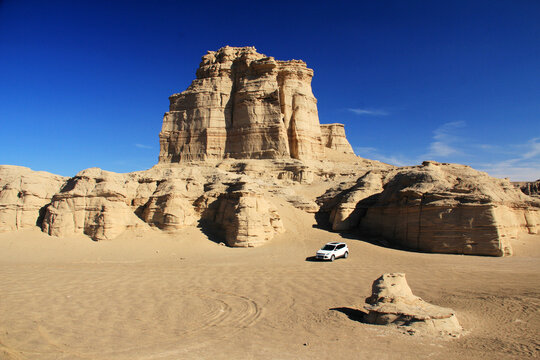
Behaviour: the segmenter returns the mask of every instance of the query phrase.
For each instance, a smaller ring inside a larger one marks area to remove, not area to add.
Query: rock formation
[[[68,178],[44,172],[37,172],[23,167],[4,165],[0,165],[0,231],[7,231],[34,228],[40,223],[45,211],[45,207],[50,203],[53,195],[58,192]]]
[[[252,247],[260,245],[269,240],[276,234],[284,231],[283,225],[275,207],[270,204],[265,198],[264,194],[254,186],[245,177],[232,185],[225,192],[220,194],[215,198],[216,195],[204,194],[202,198],[203,202],[208,204],[202,214],[202,220],[218,226],[222,233],[228,246],[237,247]],[[211,200],[207,201],[210,195]]]
[[[148,230],[152,227],[168,231],[176,231],[188,226],[207,226],[229,245],[235,247],[251,247],[261,245],[275,235],[284,231],[278,212],[269,200],[270,194],[268,190],[283,195],[289,202],[301,208],[314,203],[287,191],[286,183],[306,181],[305,165],[290,163],[268,163],[263,167],[251,166],[247,163],[232,162],[219,164],[224,170],[211,166],[193,166],[181,167],[157,166],[146,171],[124,174],[117,174],[94,168],[82,171],[72,178],[66,178],[15,166],[0,167],[0,230],[5,231],[39,227],[49,235],[64,237],[76,234],[84,234],[95,240],[112,240],[127,229]],[[256,180],[263,175],[264,180]]]
[[[95,168],[82,171],[72,179],[13,166],[0,166],[0,231],[40,227],[47,234],[58,236],[84,234],[95,240],[111,240],[127,229],[177,231],[188,226],[200,226],[204,232],[235,247],[249,247],[261,245],[284,230],[278,208],[288,206],[314,214],[319,224],[337,231],[359,230],[409,248],[432,252],[501,256],[511,253],[510,241],[520,230],[536,234],[540,225],[540,201],[522,193],[505,180],[495,179],[465,166],[426,162],[422,166],[399,168],[355,156],[345,134],[343,124],[319,125],[316,100],[311,89],[312,70],[299,60],[279,61],[259,53],[252,47],[227,47],[204,55],[192,83],[186,91],[170,96],[170,110],[165,114],[160,139],[159,163],[149,170],[125,174],[116,174]]]
[[[406,330],[410,335],[419,332],[425,335],[439,335],[456,337],[462,335],[462,329],[452,309],[436,306],[428,303],[413,294],[409,286],[403,273],[388,273],[383,275],[374,281],[372,287],[372,295],[365,300],[367,304],[364,308],[368,311],[365,321],[369,323],[381,325],[395,325]]]
[[[352,152],[343,132],[336,123],[327,129],[323,146],[315,98],[311,89],[312,71],[300,60],[280,61],[259,53],[252,47],[231,47],[227,46],[216,51],[211,51],[203,57],[195,79],[186,91],[170,96],[170,110],[165,114],[160,139],[161,148],[159,163],[171,163],[188,161],[231,158],[242,159],[267,159],[292,158],[305,160],[324,158],[324,144]],[[336,139],[332,140],[332,128],[336,133]]]
[[[517,187],[524,193],[530,196],[540,197],[540,179],[533,182],[513,182],[513,184]]]
[[[357,228],[366,233],[384,238],[393,243],[410,248],[428,252],[468,254],[501,256],[511,254],[510,239],[515,238],[520,230],[536,234],[540,226],[540,202],[528,197],[512,186],[508,180],[497,179],[463,165],[424,162],[422,166],[400,168],[383,174],[370,173],[360,178],[355,185],[335,196],[320,197],[321,212],[326,213],[333,229],[342,231]]]
[[[352,148],[345,135],[344,124],[335,123],[333,124],[321,124],[321,129],[322,141],[323,145],[327,148],[336,150],[340,152],[353,154],[354,153]]]
[[[92,168],[81,172],[67,182],[58,193],[53,196],[51,203],[46,210],[42,226],[43,231],[50,235],[59,236],[66,236],[72,234],[85,234],[95,240],[105,240],[114,238],[127,229],[148,227],[134,212],[130,206],[129,185],[123,175],[104,171],[100,169]]]
[[[382,175],[381,173],[371,171],[358,179],[357,183],[348,191],[344,195],[331,211],[329,220],[334,231],[348,230],[357,226],[361,218],[364,217],[367,209],[367,202],[383,190]],[[364,204],[364,208],[356,206],[361,202]]]

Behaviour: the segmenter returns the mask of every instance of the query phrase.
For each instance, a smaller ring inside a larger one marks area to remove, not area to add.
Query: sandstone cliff
[[[84,234],[95,240],[111,240],[130,229],[145,230],[180,231],[187,226],[198,226],[214,240],[236,247],[259,246],[285,230],[279,210],[284,205],[315,215],[317,222],[336,231],[359,230],[409,248],[432,252],[501,256],[511,253],[510,241],[520,230],[536,234],[540,225],[540,201],[524,194],[505,180],[499,180],[465,166],[426,162],[421,166],[400,168],[355,156],[347,139],[342,124],[319,125],[316,101],[311,89],[312,70],[299,60],[279,61],[259,53],[252,47],[227,47],[204,55],[192,83],[186,91],[170,96],[170,110],[165,114],[160,139],[159,163],[149,170],[124,174],[116,174],[95,168],[82,171],[71,179],[13,166],[0,166],[0,232],[38,227],[48,234],[56,236]],[[527,191],[534,192],[534,186],[529,186]]]
[[[311,89],[312,71],[300,60],[280,61],[259,53],[252,47],[231,47],[227,46],[216,51],[211,51],[203,57],[195,79],[186,91],[170,96],[170,110],[165,114],[160,139],[159,163],[171,163],[188,161],[231,158],[242,159],[267,159],[271,158],[324,159],[324,145],[352,152],[342,130],[336,124],[325,128],[325,138],[323,142],[318,116],[316,101]],[[332,139],[334,129],[337,138]]]
[[[357,228],[366,233],[384,238],[394,243],[410,248],[430,252],[472,254],[501,256],[511,254],[510,239],[515,238],[520,231],[537,233],[540,226],[540,202],[525,195],[513,187],[509,181],[497,179],[463,165],[424,162],[422,166],[400,168],[383,174],[371,173],[360,178],[356,184],[340,193],[323,196],[319,199],[322,213],[327,215],[333,230],[348,230]]]
[[[201,214],[202,223],[209,225],[216,231],[221,232],[227,245],[234,247],[252,247],[264,244],[276,234],[284,231],[281,219],[276,209],[266,198],[264,191],[248,177],[244,176],[234,183],[230,184],[226,191],[220,192],[209,191],[202,195],[197,204],[199,208],[201,203],[207,204]]]
[[[37,172],[23,167],[4,165],[0,165],[0,231],[18,230],[32,228],[38,225],[43,217],[46,207],[51,201],[52,196],[60,190],[67,178],[45,172]]]
[[[51,203],[46,210],[42,225],[43,231],[50,235],[59,236],[65,236],[78,233],[87,235],[96,240],[105,240],[114,238],[125,230],[135,228],[144,228],[148,225],[135,215],[130,206],[131,201],[128,189],[134,185],[128,182],[122,174],[117,174],[93,168],[81,172],[67,181],[60,191],[52,197]]]
[[[303,191],[313,184],[325,184],[344,180],[351,181],[357,172],[379,167],[388,168],[387,165],[360,159],[355,163],[334,163],[330,166],[321,162],[308,165],[299,160],[225,160],[215,164],[157,165],[149,170],[124,174],[119,174],[93,168],[82,171],[72,178],[63,177],[15,166],[4,166],[0,168],[0,231],[38,228],[50,235],[64,237],[76,234],[84,234],[95,240],[112,240],[126,230],[135,229],[142,231],[153,229],[168,231],[180,231],[187,226],[201,226],[205,232],[212,233],[216,241],[222,241],[233,247],[251,247],[263,244],[284,230],[279,213],[271,198],[283,199],[299,210],[314,213],[319,209],[314,200],[317,193],[310,195]]]

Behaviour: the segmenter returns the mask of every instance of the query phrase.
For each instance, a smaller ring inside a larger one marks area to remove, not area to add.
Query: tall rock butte
[[[170,109],[164,116],[162,130],[160,134],[160,148],[159,163],[165,163],[232,158],[237,159],[277,159],[290,158],[304,160],[324,158],[324,146],[352,154],[352,149],[346,138],[341,124],[324,125],[322,133],[317,110],[317,101],[312,92],[311,85],[314,70],[307,68],[305,62],[298,60],[280,61],[257,52],[254,47],[231,47],[227,46],[215,51],[210,51],[204,56],[196,73],[196,78],[186,91],[170,96]]]

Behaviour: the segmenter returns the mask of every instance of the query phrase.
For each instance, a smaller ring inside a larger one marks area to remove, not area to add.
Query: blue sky
[[[168,110],[168,95],[187,89],[203,54],[224,46],[255,46],[259,52],[282,60],[301,59],[314,69],[313,90],[318,100],[321,123],[345,123],[349,140],[358,155],[399,165],[413,165],[427,159],[466,164],[497,177],[509,177],[513,180],[537,180],[540,175],[540,0],[479,1],[406,1],[296,2],[70,1],[53,1],[2,0],[0,6],[0,164],[13,164],[70,176],[83,169],[96,166],[110,171],[125,172],[147,169],[157,162],[159,147],[158,137],[164,112]]]

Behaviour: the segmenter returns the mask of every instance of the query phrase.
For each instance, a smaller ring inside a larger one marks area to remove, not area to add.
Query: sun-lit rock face
[[[42,224],[42,230],[49,235],[62,237],[77,234],[85,234],[95,240],[111,240],[127,229],[143,229],[148,226],[135,214],[130,205],[132,193],[136,188],[136,184],[123,174],[109,172],[96,168],[92,168],[83,171],[67,181],[59,192],[52,197],[51,204],[47,207]]]
[[[450,253],[499,256],[510,255],[512,251],[510,240],[516,238],[519,232],[538,233],[540,226],[540,202],[524,194],[507,180],[497,179],[464,165],[448,164],[426,161],[420,166],[399,168],[385,173],[371,172],[359,178],[356,184],[333,198],[331,196],[321,197],[322,209],[328,214],[330,225],[333,230],[342,231],[357,228],[369,234],[384,238],[393,243],[410,248],[428,252]]]
[[[260,188],[251,183],[241,180],[231,185],[225,190],[217,192],[209,191],[200,198],[197,204],[206,204],[201,214],[202,223],[213,228],[214,232],[224,239],[227,245],[233,247],[255,247],[263,244],[273,238],[276,234],[284,232],[282,221],[275,207],[266,199]]]
[[[211,51],[203,57],[195,79],[186,91],[170,96],[170,110],[165,114],[160,139],[159,163],[169,163],[198,160],[233,158],[240,159],[265,159],[272,158],[319,159],[325,156],[317,110],[317,102],[311,90],[313,71],[301,60],[279,61],[259,53],[252,47],[231,47],[227,46],[215,51]]]
[[[226,159],[217,164],[210,162],[197,162],[182,164],[160,164],[144,171],[122,174],[105,171],[98,168],[87,169],[70,178],[32,170],[16,166],[0,166],[0,231],[11,231],[23,229],[40,229],[51,236],[64,237],[86,235],[94,240],[113,240],[127,230],[145,231],[149,230],[180,231],[184,228],[198,226],[215,241],[223,242],[232,247],[254,247],[264,244],[285,230],[282,221],[283,201],[296,211],[316,212],[318,208],[310,191],[304,192],[312,183],[341,182],[374,167],[383,169],[392,168],[387,165],[354,157],[358,161],[341,163],[315,162],[310,165],[295,159],[242,160]]]
[[[0,232],[5,231],[35,228],[41,220],[45,212],[45,208],[50,202],[51,197],[60,190],[67,178],[42,171],[38,172],[32,170],[28,168],[6,165],[0,165]]]
[[[428,303],[413,294],[406,280],[405,274],[401,273],[387,273],[382,275],[372,283],[372,295],[366,299],[366,304],[363,308],[368,312],[365,318],[365,322],[380,325],[394,325],[404,330],[411,335],[418,333],[426,335],[459,337],[463,331],[452,309],[438,306]]]
[[[333,149],[345,153],[354,154],[353,150],[351,146],[346,137],[345,133],[344,124],[334,123],[332,124],[321,124],[322,141],[324,146],[327,148]]]
[[[312,72],[302,60],[279,61],[261,54],[251,47],[225,47],[204,56],[197,72],[197,77],[186,91],[170,96],[170,110],[165,116],[160,137],[161,150],[158,164],[147,171],[118,174],[95,168],[83,170],[71,179],[15,166],[0,166],[0,232],[39,227],[49,235],[64,237],[82,233],[96,240],[112,240],[129,229],[146,230],[180,231],[185,227],[198,226],[214,240],[236,247],[254,247],[265,243],[284,230],[284,224],[290,223],[282,211],[288,207],[313,214],[319,225],[337,231],[360,230],[367,236],[386,239],[390,243],[428,252],[502,256],[512,254],[510,241],[521,231],[537,234],[540,227],[540,201],[535,197],[525,195],[507,180],[496,179],[463,165],[426,162],[419,166],[400,168],[355,156],[341,124],[319,125],[316,102],[311,89]],[[533,195],[539,189],[537,184],[528,184],[525,190]]]

